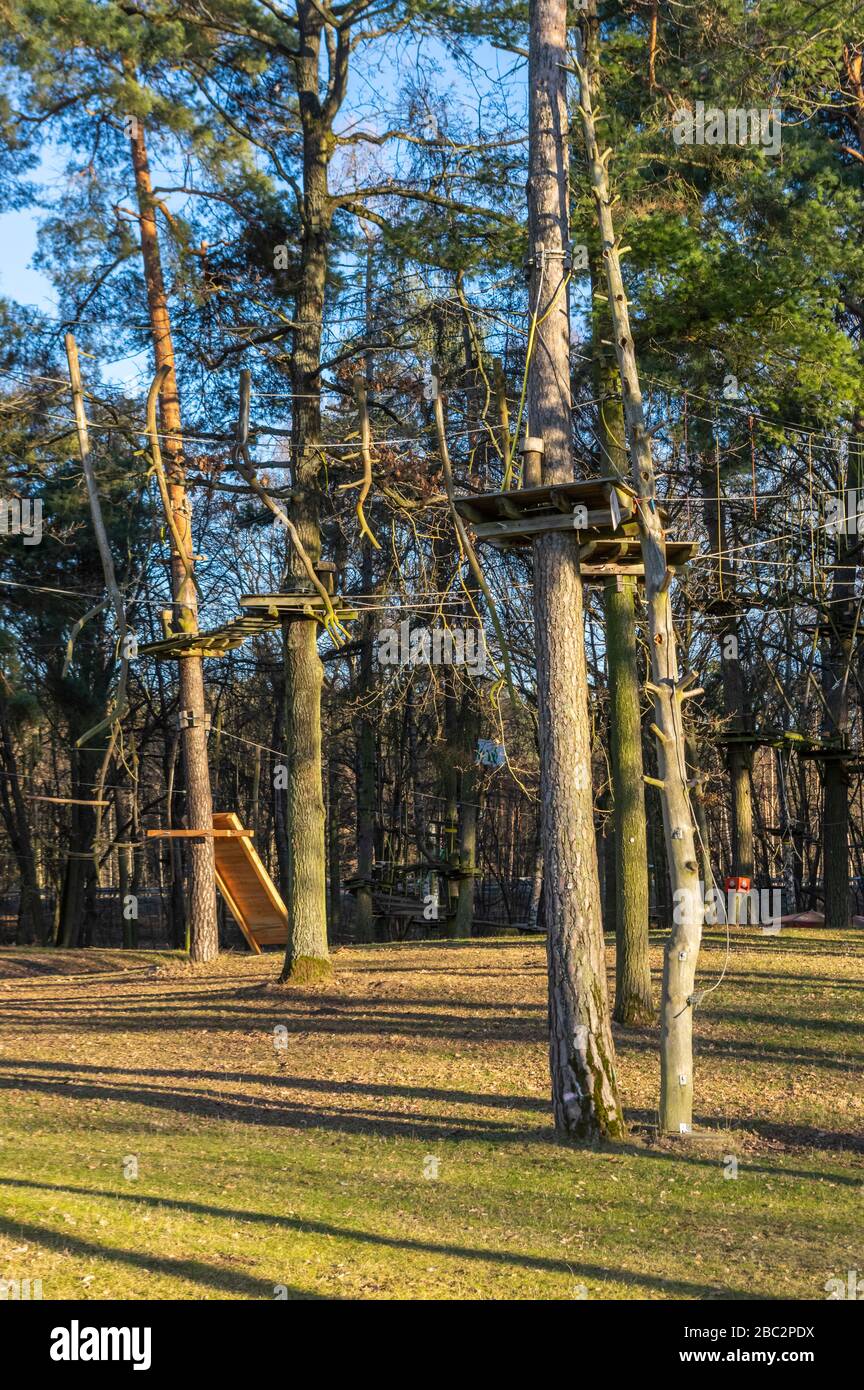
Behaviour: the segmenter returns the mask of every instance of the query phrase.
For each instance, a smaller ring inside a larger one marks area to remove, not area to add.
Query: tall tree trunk
[[[458,881],[457,896],[450,934],[456,938],[469,938],[472,933],[474,910],[479,788],[476,747],[482,725],[479,691],[473,676],[468,676],[463,686],[455,752],[458,772],[458,863],[462,875]],[[462,310],[465,420],[472,440],[469,469],[482,486],[489,473],[490,456],[494,451],[488,434],[483,433],[485,391],[481,357],[482,345],[474,327],[463,288],[463,273],[457,275],[456,290]],[[482,601],[476,577],[472,573],[464,582],[473,602],[460,605],[464,634],[474,623]],[[506,414],[506,390],[504,408]]]
[[[542,838],[538,836],[531,879],[531,888],[528,907],[527,924],[533,930],[542,929],[540,922],[540,909],[543,890],[544,874],[544,866],[542,844]]]
[[[255,750],[251,794],[251,807],[250,824],[254,834],[254,842],[259,848],[259,853],[262,852],[260,848],[261,839],[260,835],[261,827],[260,798],[261,764],[261,751],[260,747]]]
[[[373,694],[374,670],[374,613],[370,611],[363,617],[357,689],[361,710],[355,724],[356,844],[358,877],[361,881],[355,895],[354,933],[356,941],[372,941],[374,933],[373,879],[377,801],[376,734],[370,706]],[[366,244],[365,251],[364,304],[367,345],[372,343],[375,330],[374,296],[377,241],[370,228],[363,223]],[[363,594],[372,594],[374,584],[374,546],[366,534],[360,536],[362,558],[359,588]],[[374,381],[374,360],[372,350],[367,346],[364,363],[364,393],[357,396],[361,412],[361,432],[368,429],[367,395]]]
[[[723,617],[717,636],[720,651],[725,713],[729,720],[729,732],[733,735],[752,732],[740,660],[738,626],[734,613],[736,606],[736,569],[727,552],[726,517],[720,496],[719,462],[713,469],[705,460],[702,470],[703,514],[712,549],[717,553],[712,571],[715,608]],[[732,742],[727,746],[726,759],[731,791],[732,876],[752,879],[754,870],[752,782],[753,751],[751,746]]]
[[[295,304],[295,324],[291,362],[293,483],[292,519],[313,566],[320,560],[319,481],[321,454],[320,360],[327,266],[327,242],[332,214],[327,182],[328,160],[333,147],[328,127],[331,116],[320,100],[321,13],[309,0],[297,0],[300,57],[295,61],[303,150],[302,239]],[[325,822],[322,775],[321,696],[324,674],[317,647],[317,624],[303,621],[285,624],[285,727],[288,768],[286,823],[289,865],[288,902],[289,934],[281,981],[295,983],[328,978],[332,973],[327,940]],[[291,567],[298,577],[304,573],[297,554],[291,554]]]
[[[355,896],[355,939],[364,942],[373,940],[373,872],[377,794],[376,743],[375,728],[369,708],[373,682],[374,612],[364,614],[358,674],[357,695],[362,706],[355,725],[356,759],[357,874],[361,881]],[[366,537],[362,538],[361,591],[368,594],[372,591],[373,575],[372,546]]]
[[[287,900],[290,874],[286,818],[286,789],[281,780],[282,757],[273,767],[271,775],[274,837],[279,883],[283,897]],[[284,665],[274,678],[274,713],[272,743],[273,749],[282,750],[284,745],[285,695]]]
[[[783,914],[794,914],[797,910],[796,859],[796,850],[788,788],[788,766],[784,750],[778,747],[776,755],[779,791],[783,889]]]
[[[137,916],[129,915],[136,905],[127,901],[133,893],[133,823],[134,817],[132,795],[129,788],[117,785],[114,795],[118,842],[117,849],[118,875],[123,947],[130,950],[136,946]],[[114,763],[118,776],[122,775],[122,765]]]
[[[328,882],[329,892],[328,939],[333,945],[341,938],[342,918],[340,834],[341,813],[340,770],[336,750],[332,748],[328,763],[328,789],[327,822],[329,870]]]
[[[0,776],[0,811],[19,874],[19,904],[16,935],[18,944],[44,943],[47,938],[27,810],[19,780],[18,763],[6,699],[3,689],[3,677],[0,673],[0,768],[5,775]]]
[[[855,581],[860,539],[857,534],[848,534],[848,523],[836,534],[835,549],[836,563],[833,569],[829,612],[832,631],[826,634],[823,652],[823,682],[826,710],[823,728],[826,736],[844,748],[848,742],[850,716],[848,686],[856,619]],[[849,926],[849,807],[850,783],[845,757],[834,755],[823,759],[823,868],[826,929],[844,931]],[[850,450],[849,484],[857,495],[864,482],[864,443],[856,442]],[[836,485],[841,488],[843,480],[837,472]]]
[[[710,836],[705,806],[704,785],[700,758],[695,738],[688,733],[686,744],[687,763],[692,783],[692,805],[698,836],[702,880],[705,894],[709,893],[712,889],[714,882],[710,853]]]
[[[607,655],[610,691],[610,737],[614,799],[616,892],[616,987],[614,1017],[620,1024],[639,1025],[654,1019],[648,947],[649,898],[647,864],[647,832],[643,775],[640,696],[638,680],[635,611],[635,579],[616,575],[605,584],[604,603],[607,628]]]
[[[607,172],[609,153],[599,151],[585,53],[585,39],[579,32],[577,66],[580,82],[580,111],[592,192],[596,203],[632,467],[633,485],[639,499],[640,526],[652,664],[651,692],[653,696],[665,838],[675,906],[672,926],[665,950],[662,994],[660,1127],[662,1131],[688,1132],[692,1127],[692,999],[703,917],[693,823],[688,792],[682,704],[688,693],[679,675],[670,591],[672,573],[667,569],[664,534],[657,508],[656,483],[650,439],[645,423],[641,392],[615,231]]]
[[[141,246],[150,324],[157,370],[167,369],[160,401],[160,414],[169,498],[173,515],[171,567],[174,608],[173,624],[175,631],[198,632],[197,592],[191,574],[193,560],[191,504],[187,493],[180,407],[174,364],[174,353],[143,122],[135,121],[130,138],[139,214]],[[181,735],[187,795],[186,804],[188,829],[212,830],[212,800],[207,754],[206,706],[201,658],[185,657],[178,661],[179,704],[185,723]],[[204,963],[218,956],[214,844],[211,837],[188,840],[188,903],[191,959]]]
[[[185,880],[180,841],[169,838],[167,861],[170,868],[170,927],[172,944],[177,949],[188,949],[189,935]],[[168,829],[175,825],[174,810],[174,795],[177,772],[180,735],[178,731],[166,747],[163,761],[166,792],[166,816]]]
[[[475,879],[474,872],[477,860],[477,833],[479,788],[476,770],[476,746],[480,730],[480,715],[475,687],[468,685],[463,692],[459,722],[457,750],[459,783],[458,792],[458,865],[462,876],[458,880],[458,894],[450,935],[456,938],[469,938],[472,933],[474,911]]]
[[[71,805],[67,843],[67,857],[60,898],[58,940],[61,948],[73,948],[81,944],[82,930],[85,924],[85,908],[87,885],[96,871],[91,857],[95,831],[95,814],[90,806]],[[70,773],[72,799],[91,800],[102,756],[86,747],[79,749],[75,746],[75,739],[87,730],[90,724],[86,721],[70,727]]]
[[[582,590],[576,536],[550,532],[533,541],[534,601],[549,985],[550,1066],[555,1127],[559,1136],[591,1140],[623,1133],[624,1124],[618,1096],[609,1011],[594,822]],[[566,101],[567,17],[565,0],[534,0],[530,14],[529,67],[529,302],[537,311],[536,343],[529,367],[528,418],[530,435],[544,438],[545,483],[571,482],[573,476],[570,389],[570,332],[566,258],[569,245],[569,138]]]
[[[304,983],[328,978],[332,972],[327,941],[325,823],[322,775],[321,702],[323,671],[317,648],[317,628],[311,621],[285,624],[285,675],[286,701],[285,722],[288,775],[286,818],[286,833],[288,852],[288,891],[289,935],[281,978],[283,982]],[[309,554],[308,534],[302,538]]]
[[[732,850],[733,876],[753,879],[754,867],[753,799],[752,794],[752,752],[745,747],[731,746],[728,751],[728,764],[732,794]]]
[[[612,766],[615,879],[616,987],[614,1017],[619,1024],[639,1025],[654,1017],[648,947],[649,915],[648,861],[639,674],[637,652],[635,585],[630,578],[618,576],[604,585],[604,611],[607,635],[607,662],[610,690],[609,742]],[[627,478],[629,469],[620,383],[614,357],[607,344],[611,334],[610,317],[602,298],[592,298],[592,348],[596,394],[598,398],[597,429],[601,473]],[[606,283],[599,238],[594,236],[588,258],[593,295],[599,296]],[[586,33],[589,56],[600,40],[597,20],[593,16]],[[600,67],[594,63],[590,77],[595,101],[600,98]]]
[[[458,861],[458,741],[459,707],[456,696],[452,669],[445,667],[442,673],[441,684],[443,691],[443,737],[439,760],[439,793],[443,827],[443,846],[446,863],[451,868],[456,868]],[[439,892],[443,896],[447,935],[451,936],[455,930],[455,903],[458,892],[457,881],[442,874],[439,880]]]
[[[133,845],[139,844],[143,837],[141,827],[139,760],[136,739],[131,735],[127,756],[131,774],[130,812],[131,818],[128,836]],[[140,893],[142,876],[146,875],[146,867],[143,854],[136,855],[134,849],[129,849],[129,880],[131,893],[137,897]],[[132,947],[138,947],[139,933],[138,917],[132,921]]]

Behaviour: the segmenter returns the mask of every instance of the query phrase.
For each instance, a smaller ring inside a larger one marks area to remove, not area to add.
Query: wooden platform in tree
[[[374,916],[405,918],[414,921],[424,921],[424,899],[396,892],[374,891],[372,897]]]
[[[848,761],[861,755],[838,742],[829,740],[812,740],[806,746],[799,748],[799,757],[806,759],[829,761]]]
[[[815,633],[820,637],[829,639],[835,637],[845,641],[853,639],[856,633],[860,631],[859,626],[855,619],[854,615],[838,615],[832,618],[824,618],[815,623],[800,624],[800,631]]]
[[[158,641],[140,646],[139,654],[161,660],[189,657],[217,658],[240,646],[249,638],[258,634],[279,629],[285,622],[300,621],[324,622],[327,610],[323,600],[313,591],[298,591],[289,593],[240,596],[241,615],[217,628],[196,634],[171,634]],[[335,597],[333,606],[340,621],[356,618],[356,613],[346,607]]]
[[[232,812],[215,812],[213,816],[214,830],[234,832],[227,837],[214,839],[216,874],[217,884],[229,910],[253,951],[260,954],[262,946],[284,946],[287,942],[288,914],[277,888],[249,839],[240,833],[243,829],[239,816]]]
[[[265,619],[275,625],[292,621],[315,620],[323,622],[327,612],[323,599],[314,591],[299,590],[290,592],[240,596],[239,605],[247,620]],[[340,598],[331,596],[334,609],[340,617],[352,617],[357,615],[348,612]]]
[[[718,739],[719,745],[727,747],[758,747],[765,746],[777,748],[796,746],[804,741],[801,735],[780,730],[757,730],[731,730],[727,732]]]
[[[847,759],[857,755],[836,742],[815,737],[796,731],[764,730],[730,730],[717,740],[724,747],[757,747],[764,746],[794,750],[803,758],[840,758]]]
[[[636,495],[631,487],[617,478],[608,477],[554,485],[547,485],[456,499],[456,508],[460,515],[474,524],[478,538],[486,539],[512,537],[509,543],[518,543],[518,536],[524,536],[526,542],[538,534],[555,529],[573,529],[574,512],[577,507],[585,509],[588,529],[610,531],[627,522],[636,520]]]
[[[644,575],[639,534],[636,493],[625,482],[611,477],[556,485],[542,486],[456,499],[456,509],[462,517],[472,523],[478,540],[503,548],[526,547],[538,536],[554,532],[575,532],[579,541],[580,570],[588,582],[619,574]],[[696,542],[668,540],[666,561],[673,573],[686,564],[698,548]],[[662,523],[667,519],[662,508],[658,510]]]
[[[610,575],[623,574],[644,578],[641,545],[638,537],[629,537],[622,540],[604,539],[589,540],[579,546],[580,571],[584,580],[598,582]],[[676,574],[692,558],[698,547],[696,542],[667,540],[666,545],[667,568]]]

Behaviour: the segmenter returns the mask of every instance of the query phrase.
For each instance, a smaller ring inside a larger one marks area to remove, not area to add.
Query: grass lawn
[[[825,1299],[824,1281],[864,1268],[860,1062],[864,936],[798,929],[773,937],[737,932],[725,979],[696,1013],[697,1123],[727,1130],[720,1145],[658,1141],[654,1130],[659,1074],[657,1029],[616,1030],[620,1083],[631,1129],[629,1140],[594,1152],[553,1143],[547,1094],[543,941],[512,939],[350,948],[336,954],[337,981],[325,990],[284,990],[275,985],[279,956],[224,955],[214,966],[197,967],[166,953],[0,951],[0,1278],[41,1279],[44,1299],[171,1298]],[[698,983],[703,988],[720,976],[726,941],[715,933],[706,939]],[[660,973],[660,941],[652,946],[652,965]]]

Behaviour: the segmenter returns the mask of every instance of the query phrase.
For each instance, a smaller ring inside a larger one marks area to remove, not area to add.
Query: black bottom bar
[[[387,1304],[312,1300],[313,1306],[301,1310],[292,1299],[268,1302],[5,1302],[0,1309],[6,1366],[13,1362],[51,1383],[125,1376],[194,1374],[198,1390],[201,1375],[214,1375],[220,1385],[239,1371],[259,1384],[317,1367],[330,1379],[343,1363],[351,1378],[384,1372],[409,1389],[415,1376],[425,1384],[437,1368],[450,1376],[458,1369],[463,1384],[474,1366],[486,1385],[497,1367],[512,1380],[514,1352],[538,1370],[562,1360],[574,1375],[637,1371],[651,1378],[679,1371],[698,1381],[707,1369],[735,1376],[740,1368],[758,1367],[766,1381],[799,1367],[823,1377],[855,1362],[861,1334],[860,1310],[850,1307],[864,1290],[819,1302],[605,1302],[573,1299],[572,1306],[401,1303],[397,1322],[387,1317]]]

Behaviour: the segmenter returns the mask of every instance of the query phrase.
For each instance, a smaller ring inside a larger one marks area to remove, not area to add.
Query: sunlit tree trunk
[[[140,236],[149,318],[157,370],[165,367],[167,372],[160,400],[160,420],[169,499],[181,552],[172,535],[171,562],[175,631],[198,632],[198,599],[191,573],[193,549],[191,503],[187,492],[180,406],[174,363],[174,352],[143,122],[133,121],[130,138],[139,215]],[[207,752],[206,708],[202,661],[195,656],[179,659],[179,704],[187,725],[180,731],[186,783],[187,826],[191,829],[212,830],[212,801]],[[211,837],[188,840],[188,896],[190,955],[194,961],[207,962],[218,955],[214,845]]]
[[[320,66],[323,20],[317,7],[302,0],[297,5],[300,56],[295,62],[302,140],[302,234],[295,300],[295,323],[291,361],[293,474],[291,516],[313,566],[321,559],[319,493],[322,462],[320,384],[321,347],[327,268],[327,248],[332,212],[328,186],[328,161],[333,148],[330,126],[332,115],[321,102]],[[288,760],[287,813],[289,934],[281,980],[296,983],[328,978],[332,973],[327,937],[325,819],[322,778],[321,697],[324,673],[317,649],[317,624],[302,621],[285,624],[285,737]],[[291,565],[298,577],[304,573],[297,554],[292,554]]]
[[[665,540],[657,505],[657,493],[651,444],[644,416],[642,397],[613,217],[607,168],[611,152],[599,148],[583,34],[577,33],[577,67],[580,90],[580,110],[588,170],[597,213],[632,469],[632,484],[638,497],[652,676],[649,688],[654,700],[654,724],[666,848],[673,893],[673,919],[665,950],[661,1013],[661,1075],[660,1126],[663,1131],[686,1132],[692,1128],[693,1075],[692,1070],[692,1000],[703,918],[693,821],[689,798],[683,711],[689,682],[680,676],[670,593],[671,574],[666,563]]]
[[[614,1017],[619,1024],[639,1025],[654,1017],[648,949],[649,893],[643,754],[641,728],[641,694],[637,654],[635,583],[626,576],[618,576],[605,583],[603,597],[607,636],[606,652],[610,694],[609,744],[612,766],[615,892],[616,982]],[[598,236],[593,237],[589,265],[593,293],[592,340],[596,394],[598,398],[597,440],[601,473],[627,479],[629,470],[620,384],[614,354],[608,345],[612,330],[604,298],[605,276]],[[588,55],[599,39],[598,20],[593,15],[585,31]],[[591,71],[592,91],[597,100],[600,93],[600,65],[594,64]]]
[[[610,1025],[593,809],[582,588],[575,535],[551,532],[533,541],[534,603],[549,987],[550,1067],[555,1128],[559,1136],[591,1140],[622,1133],[624,1127],[615,1078],[615,1058]],[[545,483],[571,482],[573,475],[570,409],[570,329],[565,258],[569,246],[568,133],[566,91],[567,17],[565,0],[534,0],[530,15],[529,66],[529,301],[538,311],[536,343],[529,370],[528,412],[529,432],[545,441]]]

